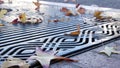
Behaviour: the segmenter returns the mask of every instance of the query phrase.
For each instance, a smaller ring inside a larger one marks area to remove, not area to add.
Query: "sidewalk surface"
[[[103,54],[99,54],[99,51],[103,50],[105,46],[113,46],[117,45],[119,49],[117,50],[120,50],[120,40],[116,41],[117,44],[116,44],[113,42],[100,47],[84,53],[76,55],[76,56],[70,58],[72,58],[80,61],[77,63],[72,63],[63,61],[61,62],[56,63],[51,65],[51,68],[120,68],[120,55],[114,54],[113,54],[109,57]],[[120,5],[118,4],[120,4],[120,0],[77,0],[78,3],[85,5],[97,5],[101,7],[105,7],[112,8],[120,9]],[[63,0],[47,0],[50,1],[63,2]]]
[[[77,56],[69,57],[71,58],[80,61],[76,63],[66,62],[64,61],[53,64],[50,65],[50,68],[120,68],[120,53],[119,55],[117,54],[112,54],[109,58],[108,56],[104,54],[100,54],[99,51],[103,50],[105,46],[116,46],[116,44],[118,49],[120,52],[120,40],[119,40],[115,41],[115,43],[113,42],[110,43],[97,48],[83,53],[81,54],[75,55]],[[77,2],[83,5],[97,5],[101,7],[106,7],[120,9],[120,5],[118,4],[120,4],[120,0],[77,0]],[[63,0],[44,0],[45,1],[61,2],[63,2]],[[41,1],[43,1],[41,0],[39,0]]]
[[[103,50],[105,46],[116,46],[117,45],[119,52],[120,50],[120,40],[116,41],[114,42],[116,43],[113,42],[97,48],[81,54],[76,55],[76,56],[70,58],[80,61],[76,63],[64,62],[64,61],[56,63],[51,65],[51,68],[120,68],[120,53],[119,55],[117,54],[112,54],[109,58],[108,56],[104,54],[100,54],[99,51]]]
[[[78,3],[86,5],[90,5],[88,6],[93,5],[97,5],[101,7],[106,7],[113,8],[120,9],[120,0],[77,0],[77,4]],[[64,2],[64,0],[43,0],[44,1],[53,1],[56,2],[54,1],[59,2]],[[41,0],[39,0],[41,1],[43,1]],[[70,1],[72,0],[68,0]]]

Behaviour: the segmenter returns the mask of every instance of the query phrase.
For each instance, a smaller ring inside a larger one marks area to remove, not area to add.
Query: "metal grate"
[[[119,36],[120,35],[120,31],[116,29],[120,28],[119,27],[119,25],[115,25],[114,23],[105,23],[107,22],[102,23],[102,22],[97,23],[100,25],[96,26],[87,24],[84,24],[82,20],[78,20],[78,19],[77,15],[76,17],[69,17],[71,21],[67,22],[49,23],[48,25],[48,23],[44,21],[43,23],[32,25],[33,24],[28,24],[24,25],[20,24],[15,25],[9,24],[6,22],[4,22],[6,26],[0,27],[1,30],[0,35],[0,54],[3,59],[1,60],[3,60],[9,56],[17,57],[23,59],[25,59],[30,56],[35,52],[35,47],[40,47],[45,51],[53,50],[54,51],[58,50],[60,51],[56,54],[62,56],[69,56],[81,50],[92,46],[97,46],[95,45],[109,40],[110,40]],[[47,11],[46,10],[46,6],[48,11],[49,10],[51,11],[46,13],[49,14],[53,11],[51,10],[53,9],[57,10],[53,12],[57,13],[58,12],[59,17],[60,17],[64,16],[56,9],[58,9],[62,7],[57,5],[57,7],[52,5],[52,6],[45,5],[41,8],[45,8],[45,9],[41,10],[41,12]],[[81,26],[81,31],[79,35],[80,36],[68,36],[64,35],[64,33],[68,33],[76,30],[76,24],[80,24]],[[47,16],[43,15],[42,16],[42,17],[47,18]],[[29,13],[29,12],[25,10],[25,12]],[[53,6],[54,8],[52,8]],[[73,7],[72,9],[74,9]]]

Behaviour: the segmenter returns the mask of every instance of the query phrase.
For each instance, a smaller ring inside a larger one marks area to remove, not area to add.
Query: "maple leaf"
[[[2,63],[1,68],[29,68],[29,64],[22,60],[18,58],[14,58],[11,57],[7,58],[7,60]]]
[[[8,13],[7,12],[7,10],[1,10],[0,13],[0,18],[4,17],[4,14]]]
[[[113,47],[109,47],[107,46],[103,49],[105,50],[100,51],[100,53],[103,53],[107,55],[107,56],[111,56],[112,53],[116,54],[120,54],[120,51],[115,51],[117,50]]]
[[[25,13],[21,13],[19,16],[20,21],[23,23],[25,23],[27,18],[26,19],[26,14]]]
[[[70,58],[60,57],[55,55],[55,52],[51,51],[47,52],[43,52],[38,46],[36,49],[36,56],[32,56],[29,58],[27,59],[30,60],[38,60],[41,64],[43,67],[44,68],[49,68],[49,67],[51,60],[63,60],[67,61],[78,62],[76,60],[68,59]]]

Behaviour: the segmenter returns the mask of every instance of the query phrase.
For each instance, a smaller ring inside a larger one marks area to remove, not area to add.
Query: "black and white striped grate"
[[[25,24],[27,25],[21,25],[19,24],[15,25],[9,24],[5,22],[4,21],[5,26],[1,27],[0,28],[0,54],[1,60],[3,60],[9,56],[17,57],[22,59],[26,59],[30,56],[35,53],[35,48],[37,47],[41,47],[43,51],[50,51],[50,50],[54,51],[58,51],[57,55],[64,56],[70,56],[74,54],[76,54],[77,51],[80,51],[84,49],[87,49],[88,47],[97,46],[96,44],[97,44],[110,40],[119,36],[120,36],[120,31],[118,30],[120,26],[118,25],[114,25],[114,23],[109,23],[103,24],[105,23],[99,23],[99,25],[95,26],[94,25],[84,24],[82,20],[77,20],[77,17],[70,17],[71,20],[68,22],[48,23],[44,22],[36,25]],[[69,33],[76,30],[77,29],[76,26],[78,24],[80,24],[81,28],[80,34],[77,36],[67,36],[63,34],[68,33]],[[55,9],[56,9],[56,8],[54,5],[55,8],[49,7],[47,5],[48,9],[48,10]],[[57,6],[57,8],[61,8],[61,6]],[[48,14],[52,12],[51,10]],[[59,11],[56,11],[56,12],[57,13]]]

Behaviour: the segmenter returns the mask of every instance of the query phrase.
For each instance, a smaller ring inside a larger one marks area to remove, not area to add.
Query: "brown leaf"
[[[63,7],[59,10],[62,12],[66,12],[70,9],[65,8],[67,7]]]
[[[4,26],[5,25],[0,23],[0,26]]]
[[[75,60],[64,57],[58,57],[53,59],[58,60],[62,60],[72,62],[78,62],[78,60]]]
[[[95,11],[94,13],[94,17],[96,17],[96,19],[100,19],[100,20],[104,17],[101,16],[102,12],[103,11]]]
[[[85,10],[86,12],[85,8],[80,7],[77,11],[77,12],[81,14],[85,14]]]
[[[77,31],[74,31],[69,34],[64,34],[67,35],[74,36],[78,36],[80,33],[80,25],[77,25]]]
[[[18,22],[18,18],[14,19],[11,23],[13,24],[17,24]]]
[[[37,2],[33,2],[33,3],[36,7],[35,10],[38,10],[38,12],[41,4],[41,2],[40,4],[38,0]]]

